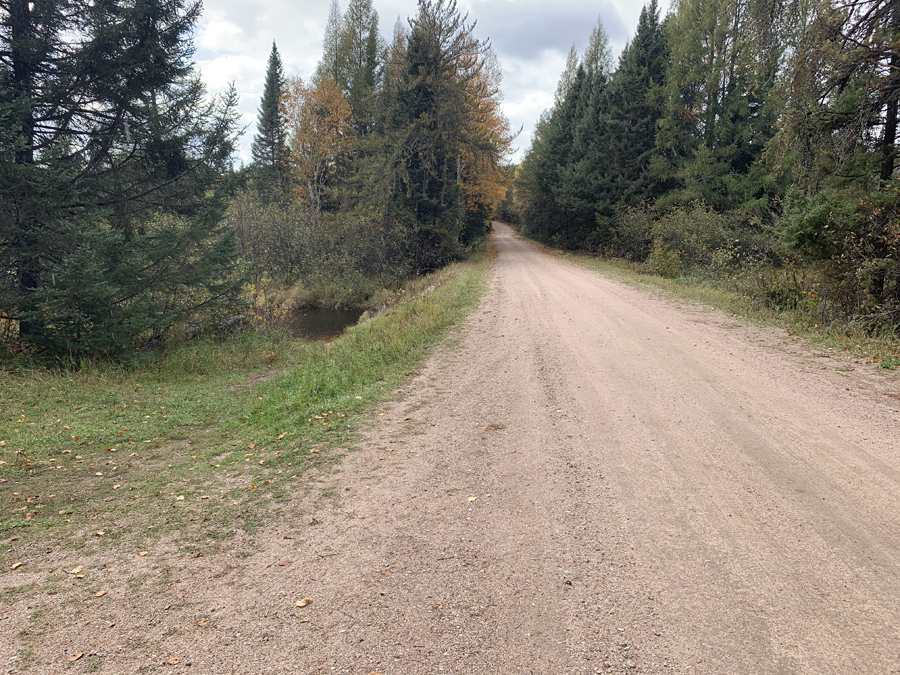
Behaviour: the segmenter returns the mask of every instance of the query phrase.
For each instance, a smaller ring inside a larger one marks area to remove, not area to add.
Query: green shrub
[[[683,268],[682,260],[679,252],[671,249],[662,239],[657,239],[653,242],[651,250],[646,262],[646,270],[651,273],[666,278],[675,278],[681,275]]]
[[[653,243],[654,213],[650,209],[642,207],[622,209],[618,216],[612,241],[609,247],[609,253],[616,257],[623,258],[632,262],[644,262],[650,254]]]
[[[677,254],[684,268],[701,271],[705,271],[711,266],[715,251],[724,247],[728,242],[723,226],[723,217],[706,207],[699,205],[688,207],[679,207],[666,213],[653,226],[654,249],[661,245]]]

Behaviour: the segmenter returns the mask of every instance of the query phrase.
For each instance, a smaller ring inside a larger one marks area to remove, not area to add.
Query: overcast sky
[[[573,43],[582,52],[598,17],[602,17],[616,56],[634,32],[644,0],[458,0],[459,8],[476,21],[475,37],[490,40],[503,66],[504,109],[514,130],[524,127],[516,143],[518,150],[513,159],[519,159],[529,144],[534,125],[540,113],[551,105],[557,82],[564,67],[566,54]],[[299,75],[307,81],[320,58],[329,0],[271,0],[250,2],[246,0],[204,0],[204,11],[195,37],[197,65],[210,92],[221,92],[233,81],[240,97],[240,112],[247,129],[241,143],[241,157],[247,162],[264,80],[266,63],[273,39],[277,44],[288,76]],[[379,14],[382,34],[389,42],[398,16],[404,21],[416,11],[416,0],[373,0]],[[668,0],[660,0],[663,13],[668,6]],[[343,10],[350,0],[341,0]]]

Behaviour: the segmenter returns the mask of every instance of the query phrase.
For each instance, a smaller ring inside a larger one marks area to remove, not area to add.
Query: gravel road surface
[[[169,607],[153,609],[148,634],[173,626],[158,657],[179,653],[181,664],[155,671],[229,673],[480,674],[690,673],[694,674],[900,673],[900,398],[897,375],[834,353],[820,354],[779,329],[761,328],[711,309],[686,305],[609,279],[538,251],[497,224],[498,260],[487,296],[464,328],[364,431],[360,447],[296,501],[295,521],[264,529],[251,542],[257,554],[244,560],[200,558],[205,571],[178,581]],[[142,672],[136,651],[108,663],[115,672]],[[190,628],[198,615],[211,617],[206,628]]]

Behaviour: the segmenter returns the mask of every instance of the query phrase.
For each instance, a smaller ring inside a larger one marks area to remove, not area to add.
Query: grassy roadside
[[[329,345],[244,335],[216,343],[196,343],[128,368],[86,364],[77,371],[54,372],[33,368],[4,373],[0,382],[0,493],[0,569],[6,569],[33,556],[57,545],[92,552],[126,542],[137,550],[154,538],[175,537],[183,549],[200,553],[205,546],[242,530],[250,532],[276,513],[292,491],[303,488],[303,473],[337,460],[352,441],[354,427],[383,396],[418,369],[439,339],[476,306],[489,272],[488,256],[484,254],[411,283],[395,308],[360,324]]]
[[[604,259],[593,256],[556,250],[522,236],[514,229],[515,234],[549,254],[631,285],[654,290],[674,298],[710,306],[759,324],[783,328],[790,334],[803,338],[820,348],[846,352],[861,360],[878,364],[887,369],[900,369],[900,336],[893,334],[871,334],[859,325],[848,321],[821,325],[815,317],[805,311],[775,311],[761,306],[750,298],[725,287],[722,282],[703,280],[687,276],[670,279],[643,272],[627,261]]]

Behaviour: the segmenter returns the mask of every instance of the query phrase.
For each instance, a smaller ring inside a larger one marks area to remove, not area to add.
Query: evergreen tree
[[[661,116],[668,56],[660,20],[657,0],[652,1],[642,9],[634,39],[625,47],[607,92],[607,114],[608,126],[605,136],[606,165],[608,169],[603,190],[611,204],[636,205],[645,199],[658,196],[662,190],[649,171],[655,148],[657,121]]]
[[[600,187],[608,163],[607,112],[607,88],[612,64],[611,49],[602,19],[598,19],[582,60],[583,78],[571,123],[572,149],[567,164],[559,168],[559,184],[557,190],[557,203],[561,206],[560,221],[565,232],[559,243],[567,248],[594,247],[608,239],[608,225],[604,220],[598,232],[598,216],[606,201]]]
[[[517,190],[521,196],[522,210],[522,226],[529,235],[541,241],[551,241],[557,234],[557,226],[560,216],[560,206],[557,202],[560,169],[565,167],[573,139],[572,128],[576,103],[579,98],[583,71],[580,66],[577,51],[573,44],[568,53],[565,66],[558,83],[553,107],[543,113],[536,124],[531,145],[523,160],[517,179]]]
[[[264,201],[269,198],[283,199],[288,191],[288,181],[286,132],[280,102],[285,80],[283,65],[276,45],[274,41],[268,61],[263,94],[258,112],[257,133],[252,142],[252,156],[256,165],[257,189]]]
[[[506,122],[497,116],[496,94],[485,69],[491,58],[488,48],[472,35],[473,26],[458,11],[455,0],[419,0],[417,14],[411,20],[402,70],[398,74],[396,99],[391,101],[387,116],[387,127],[392,145],[392,190],[388,207],[388,217],[409,229],[410,252],[416,271],[425,272],[444,264],[462,253],[468,227],[466,208],[467,167],[463,159],[465,149],[472,155],[473,166],[484,159],[493,169],[502,158],[509,140],[497,126]]]
[[[357,131],[362,134],[368,133],[374,124],[376,88],[380,80],[384,59],[385,47],[378,31],[378,13],[373,9],[372,0],[351,0],[343,19],[343,24],[340,36],[337,63],[337,82],[353,111],[354,125]]]
[[[341,81],[340,48],[343,19],[338,0],[331,0],[329,7],[329,14],[326,25],[323,42],[323,54],[313,77],[313,85],[326,76],[336,82]]]
[[[231,299],[238,286],[230,280],[234,235],[220,227],[221,205],[217,190],[220,176],[229,169],[235,142],[236,96],[232,92],[219,101],[206,102],[203,86],[192,71],[191,33],[200,11],[199,3],[165,0],[90,2],[83,0],[0,0],[0,114],[3,142],[0,146],[0,294],[6,314],[20,319],[20,338],[57,351],[112,350],[164,332],[170,326]]]
[[[771,27],[784,25],[781,19],[782,8],[771,0],[679,0],[667,26],[667,38],[671,59],[666,78],[666,105],[657,137],[659,160],[654,164],[659,178],[680,189],[667,198],[669,202],[700,199],[721,210],[734,208],[764,194],[765,186],[753,172],[768,140],[774,133],[773,108],[767,105],[777,74],[777,69],[784,46],[781,35]]]

